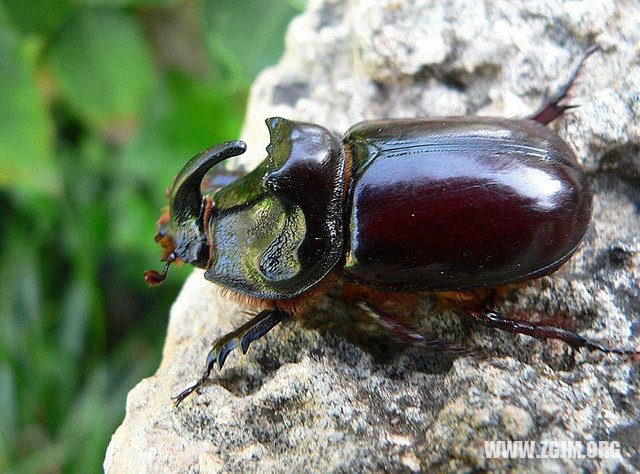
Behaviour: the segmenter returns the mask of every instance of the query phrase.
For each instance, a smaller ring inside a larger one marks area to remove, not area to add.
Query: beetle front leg
[[[567,103],[571,95],[571,90],[575,84],[576,80],[579,76],[585,60],[593,53],[600,49],[598,45],[593,45],[584,52],[578,64],[568,82],[563,86],[559,90],[552,98],[546,100],[540,109],[530,117],[530,119],[546,125],[562,115],[566,110],[577,107],[576,105],[571,105]]]
[[[528,322],[507,319],[495,311],[490,311],[485,313],[475,312],[469,313],[473,318],[484,325],[504,330],[509,332],[523,334],[538,338],[543,340],[550,339],[555,339],[560,340],[568,344],[575,349],[585,348],[592,351],[599,351],[603,352],[636,357],[640,357],[640,351],[632,349],[610,348],[571,331],[561,328]]]
[[[262,310],[256,316],[236,330],[222,337],[215,342],[207,357],[204,372],[200,379],[193,385],[189,387],[172,399],[176,407],[189,395],[207,381],[216,362],[218,363],[218,369],[222,369],[227,357],[233,349],[240,347],[243,354],[246,354],[251,343],[259,339],[283,320],[289,318],[290,314],[278,308]]]

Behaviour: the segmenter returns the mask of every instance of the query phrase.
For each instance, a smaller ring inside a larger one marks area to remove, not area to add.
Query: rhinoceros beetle
[[[586,51],[569,82],[535,114],[527,119],[457,117],[369,121],[352,126],[341,139],[320,125],[277,118],[266,119],[271,138],[266,159],[253,171],[204,196],[201,187],[206,174],[224,160],[246,151],[243,141],[226,142],[204,150],[188,162],[178,174],[170,192],[169,210],[159,219],[156,240],[164,249],[165,268],[162,274],[150,270],[145,273],[149,284],[158,284],[165,278],[169,263],[181,261],[205,269],[205,278],[242,297],[245,303],[260,310],[248,323],[217,341],[209,353],[203,376],[174,399],[177,405],[208,378],[216,361],[221,369],[229,353],[238,346],[246,353],[248,346],[286,318],[302,314],[312,306],[316,297],[341,282],[354,300],[364,301],[363,309],[379,317],[399,340],[449,352],[465,351],[446,341],[430,339],[408,328],[399,319],[375,308],[377,302],[407,298],[407,293],[446,292],[462,295],[481,295],[482,302],[493,288],[551,274],[567,261],[577,249],[589,225],[592,211],[592,194],[569,146],[546,126],[572,106],[567,104],[570,90],[585,58],[596,50],[595,46]],[[574,347],[635,356],[638,351],[609,348],[561,328],[507,319],[494,311],[468,311],[478,321],[497,328],[538,337],[560,339]]]

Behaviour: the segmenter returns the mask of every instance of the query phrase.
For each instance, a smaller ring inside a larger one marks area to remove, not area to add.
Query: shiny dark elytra
[[[163,282],[170,262],[183,261],[205,269],[205,278],[225,288],[257,311],[250,321],[214,343],[201,378],[175,398],[176,405],[206,381],[216,362],[221,369],[229,353],[238,346],[245,353],[251,344],[284,319],[305,313],[319,296],[335,285],[342,285],[344,294],[364,312],[380,320],[397,340],[453,354],[469,352],[444,340],[432,339],[405,326],[400,316],[385,313],[384,303],[404,301],[408,292],[452,292],[478,298],[484,309],[467,313],[482,324],[544,339],[559,339],[575,347],[637,357],[639,351],[610,348],[561,328],[507,319],[486,307],[492,288],[550,274],[568,260],[578,247],[590,223],[592,197],[586,179],[568,145],[546,125],[567,111],[570,90],[583,62],[596,48],[588,49],[569,82],[533,116],[527,119],[468,117],[366,121],[351,128],[341,139],[319,125],[274,118],[266,120],[271,136],[267,157],[256,169],[242,177],[220,174],[204,176],[217,164],[246,150],[242,141],[227,142],[205,150],[193,158],[178,175],[171,190],[169,211],[159,219],[156,240],[164,249],[164,272],[146,271],[147,282],[154,285]],[[203,178],[208,184],[203,195]]]
[[[353,127],[346,136],[354,161],[353,206],[350,216],[350,247],[344,271],[347,278],[375,288],[395,290],[466,290],[500,285],[540,276],[554,271],[574,253],[591,220],[591,194],[585,177],[577,166],[573,153],[553,131],[534,121],[470,117],[440,119],[369,122]]]

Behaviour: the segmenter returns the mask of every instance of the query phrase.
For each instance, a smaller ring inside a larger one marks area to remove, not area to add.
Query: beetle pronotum
[[[271,137],[267,158],[252,172],[203,197],[200,186],[207,172],[225,159],[243,153],[247,146],[241,141],[226,142],[203,151],[186,164],[173,183],[169,209],[159,221],[156,239],[164,249],[164,272],[146,271],[149,284],[162,283],[171,262],[180,261],[205,269],[205,278],[242,297],[247,305],[260,311],[248,323],[213,343],[202,378],[175,398],[176,405],[207,380],[216,361],[221,369],[229,353],[238,346],[243,350],[287,317],[301,315],[312,306],[316,297],[335,285],[342,284],[352,300],[364,301],[363,309],[380,317],[400,340],[450,352],[464,351],[446,341],[429,339],[405,326],[399,319],[376,308],[376,302],[405,298],[407,292],[470,292],[483,303],[492,288],[550,274],[566,262],[577,249],[591,221],[592,196],[587,181],[567,143],[545,126],[567,111],[570,90],[585,59],[598,48],[592,47],[585,53],[569,82],[535,114],[526,119],[466,117],[371,121],[355,125],[340,139],[322,126],[271,117],[266,121]],[[607,347],[561,328],[506,319],[495,311],[484,310],[469,312],[477,321],[503,330],[564,341],[574,347],[637,356],[639,351]]]

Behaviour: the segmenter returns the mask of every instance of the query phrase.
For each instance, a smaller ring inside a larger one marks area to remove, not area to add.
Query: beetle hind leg
[[[283,320],[289,318],[290,314],[277,308],[262,311],[249,321],[236,330],[222,337],[215,342],[207,357],[204,372],[200,379],[194,384],[173,398],[176,407],[189,395],[207,381],[216,362],[218,363],[218,369],[222,368],[228,356],[235,348],[240,347],[243,354],[246,354],[251,343],[259,339],[263,336]]]
[[[477,321],[487,326],[504,330],[510,332],[528,335],[542,340],[551,339],[555,339],[560,340],[568,344],[575,349],[585,348],[591,351],[597,351],[625,356],[640,357],[640,350],[631,349],[613,348],[606,346],[575,333],[562,328],[540,324],[507,319],[495,311],[490,311],[486,312],[470,312],[469,314]]]
[[[530,117],[530,119],[546,125],[562,115],[567,110],[578,106],[567,104],[571,96],[571,91],[575,84],[580,74],[585,61],[589,56],[600,49],[598,45],[593,45],[584,52],[578,64],[568,82],[560,88],[556,94],[551,98],[546,100],[542,107]]]

